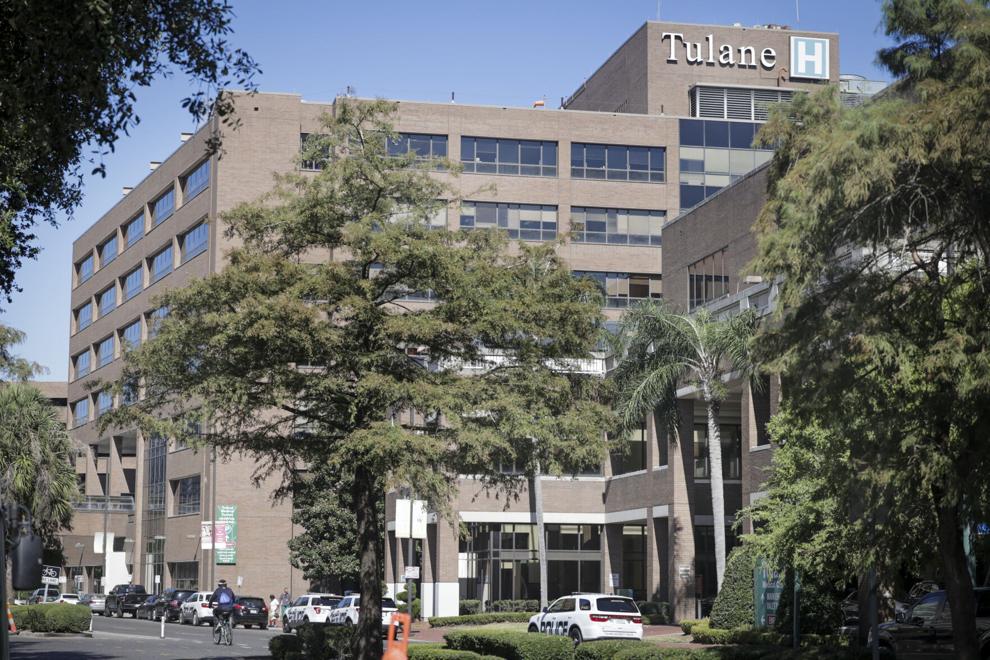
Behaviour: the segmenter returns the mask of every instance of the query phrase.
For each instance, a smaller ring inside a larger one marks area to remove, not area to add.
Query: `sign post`
[[[54,585],[56,586],[60,584],[60,567],[54,566],[43,565],[42,570],[42,584],[44,585],[45,589],[42,603],[47,603],[49,585]]]
[[[413,603],[412,584],[414,580],[419,578],[419,567],[410,565],[414,561],[413,552],[413,538],[425,539],[427,523],[426,501],[411,499],[412,492],[409,499],[396,499],[396,526],[395,533],[396,539],[408,538],[407,553],[404,574],[406,585],[406,600],[407,612],[412,618],[413,612]],[[415,569],[413,573],[410,569]],[[415,573],[415,577],[411,576]]]
[[[759,557],[756,562],[754,569],[754,590],[755,624],[756,628],[766,628],[775,625],[781,595],[783,590],[783,580],[779,571],[772,571],[763,558]]]

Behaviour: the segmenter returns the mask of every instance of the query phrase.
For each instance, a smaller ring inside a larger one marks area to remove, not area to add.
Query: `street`
[[[160,623],[143,620],[107,618],[97,616],[93,620],[93,637],[11,637],[12,658],[19,660],[111,660],[131,658],[159,658],[171,660],[186,660],[240,658],[269,658],[268,642],[278,631],[235,628],[234,643],[231,647],[214,646],[212,639],[212,628],[206,625],[196,628],[175,623],[165,624],[166,639],[159,639]]]

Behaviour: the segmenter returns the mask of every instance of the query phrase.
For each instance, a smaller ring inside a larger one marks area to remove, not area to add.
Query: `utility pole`
[[[215,584],[215,564],[216,536],[216,529],[217,521],[215,520],[217,508],[216,503],[216,486],[217,472],[216,459],[217,459],[215,445],[212,450],[211,459],[212,465],[211,488],[211,508],[210,515],[212,520],[211,527],[211,554],[209,568],[209,585],[211,589]]]

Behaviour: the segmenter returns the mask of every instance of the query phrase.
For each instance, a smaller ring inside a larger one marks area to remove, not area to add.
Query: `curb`
[[[87,631],[76,633],[39,632],[25,631],[20,631],[16,633],[16,637],[23,638],[75,638],[80,637],[89,638],[93,638],[93,633]]]

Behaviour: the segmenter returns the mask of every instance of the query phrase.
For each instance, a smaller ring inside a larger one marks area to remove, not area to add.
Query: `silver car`
[[[82,604],[89,606],[93,614],[105,615],[105,597],[103,594],[85,593],[80,596],[79,601]]]

